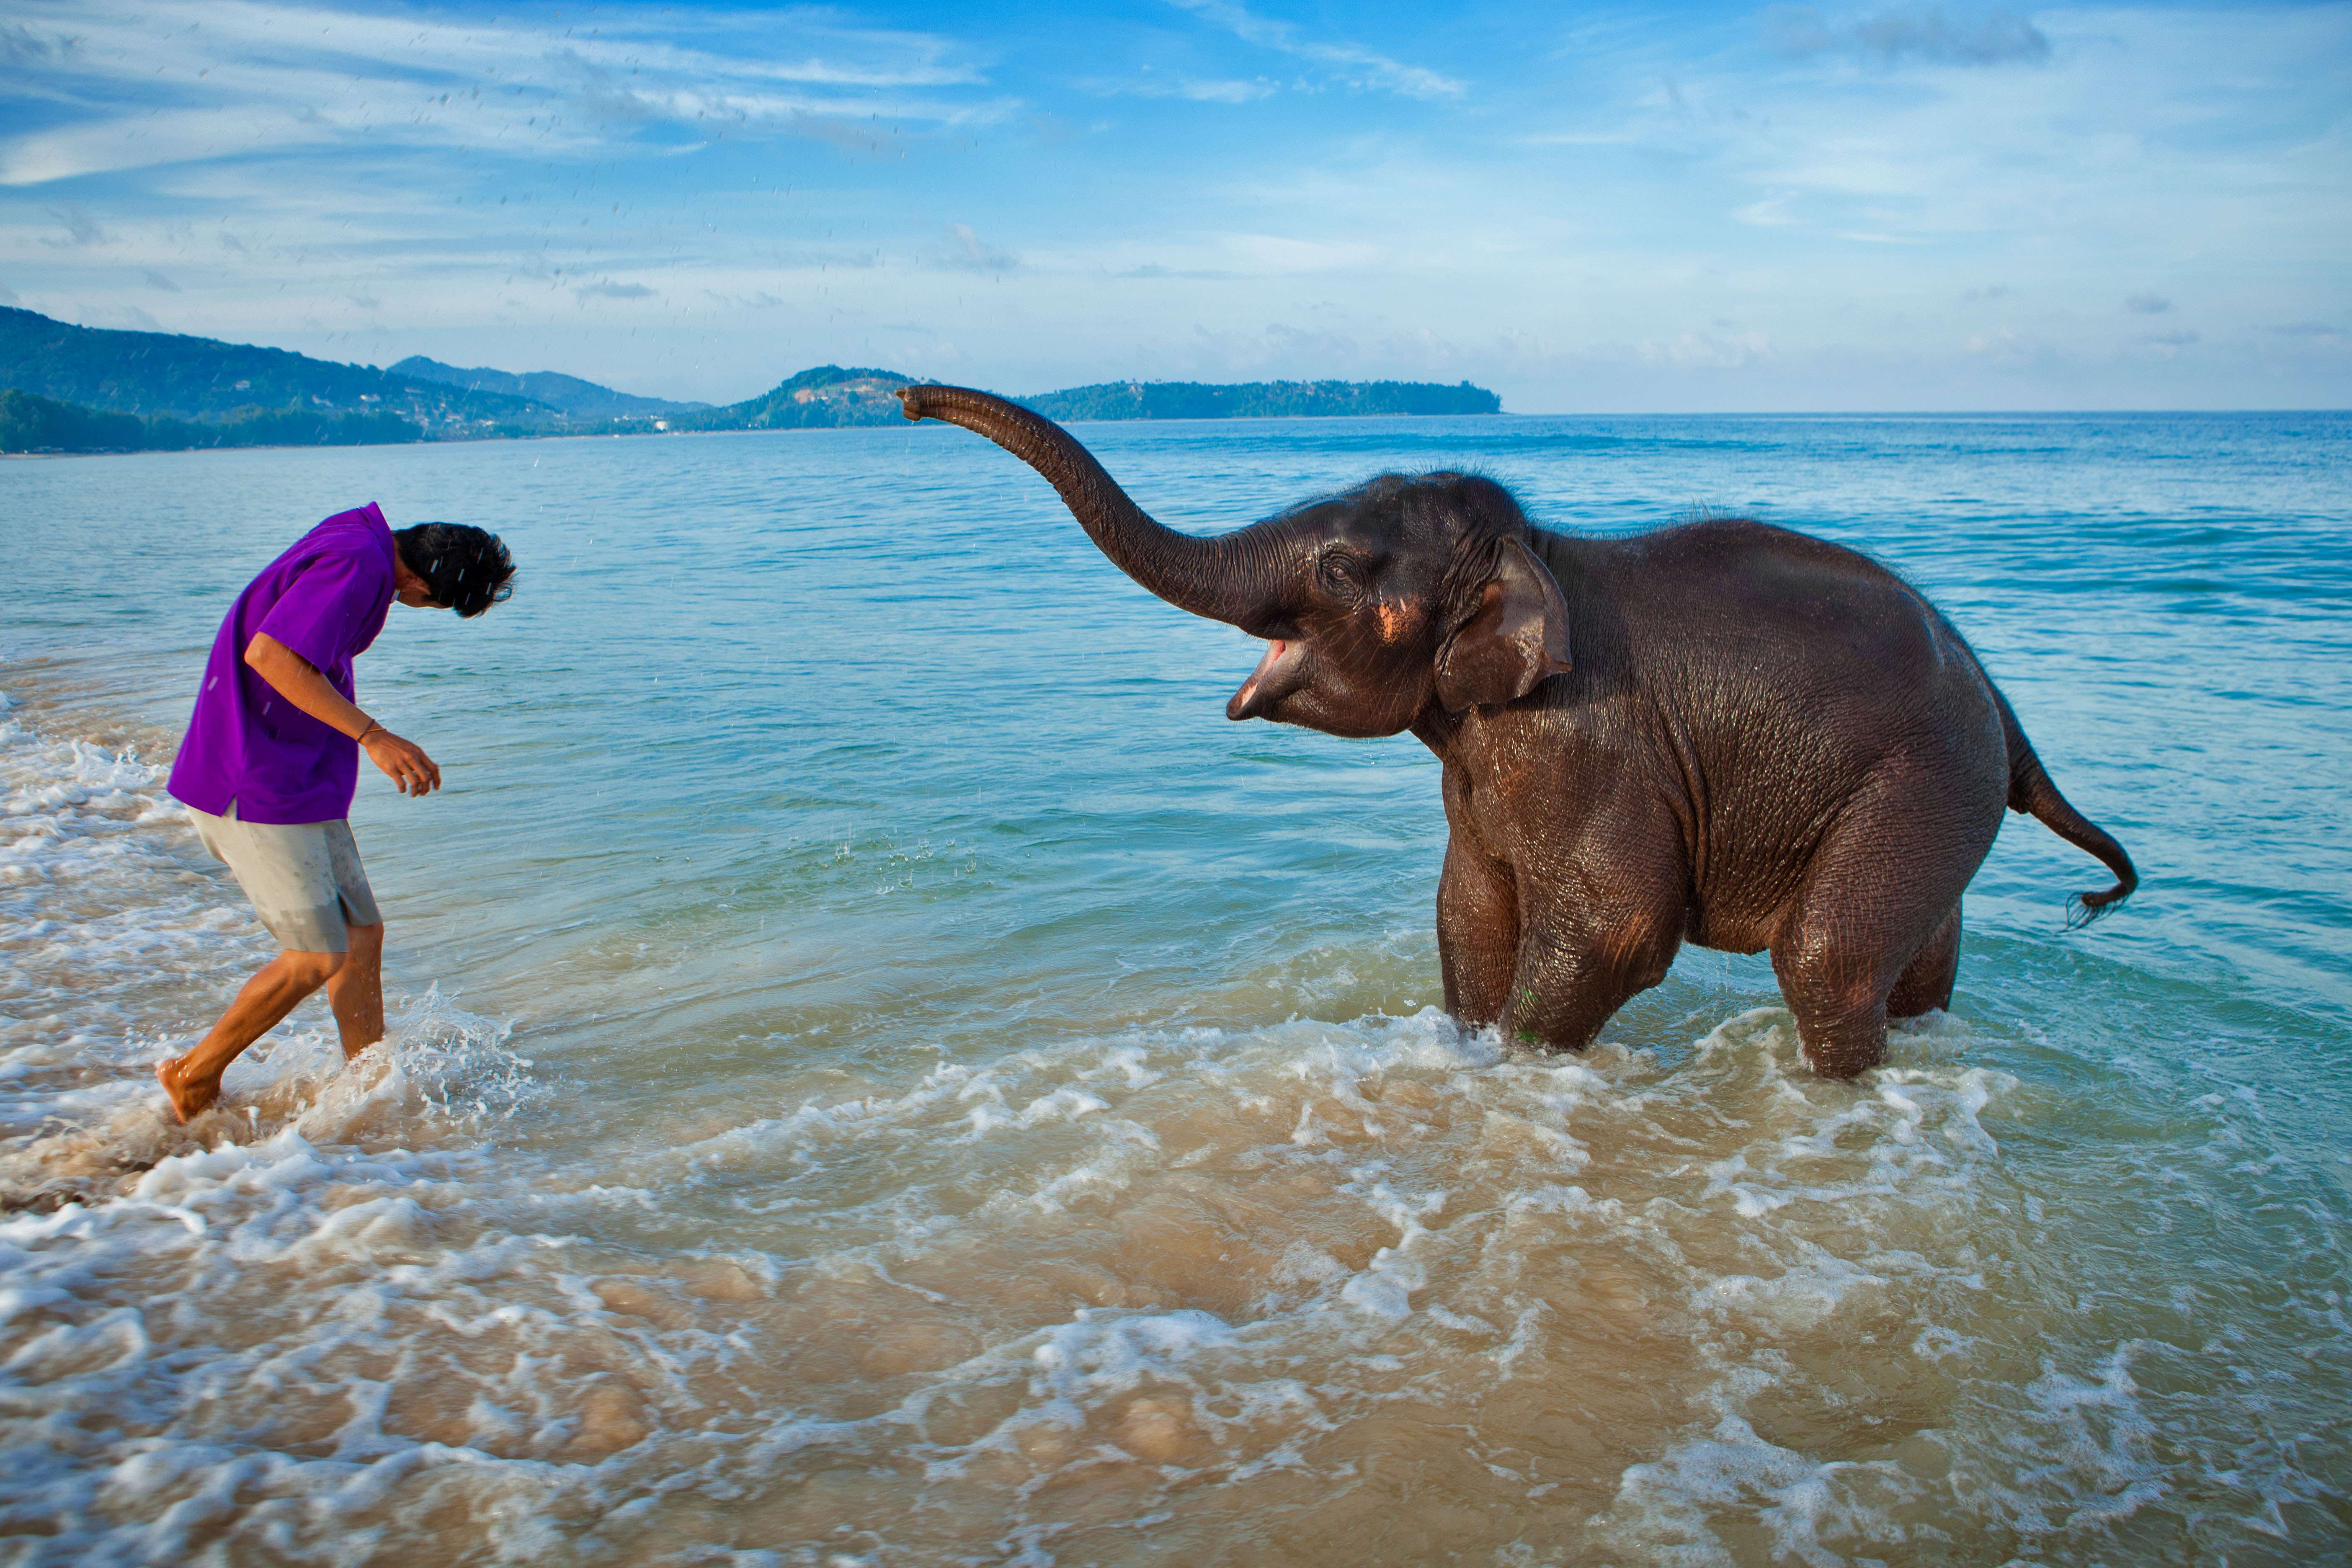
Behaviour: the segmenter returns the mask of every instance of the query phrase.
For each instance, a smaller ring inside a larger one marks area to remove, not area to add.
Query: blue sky
[[[90,325],[159,327],[383,364],[412,353],[513,370],[558,369],[644,394],[732,401],[814,363],[866,363],[1019,393],[1113,379],[1466,378],[1499,390],[1512,411],[2343,406],[2352,403],[2352,5],[1991,8],[1961,5],[1351,5],[1148,0],[1119,5],[569,5],[435,8],[243,0],[12,0],[0,17],[0,300]]]

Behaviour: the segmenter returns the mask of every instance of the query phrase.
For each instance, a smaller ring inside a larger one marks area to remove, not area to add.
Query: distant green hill
[[[474,424],[446,420],[434,426],[386,414],[337,416],[323,411],[242,409],[232,420],[200,423],[89,407],[15,391],[0,395],[9,400],[0,413],[0,452],[83,452],[176,449],[214,446],[342,444],[478,437],[768,429],[896,424],[904,420],[896,389],[917,378],[884,370],[822,366],[800,373],[761,396],[721,408],[629,398],[630,403],[655,405],[659,415],[627,414],[609,418],[574,417],[533,402],[529,416]],[[452,396],[520,401],[497,393],[448,390]],[[627,396],[581,381],[575,384],[618,399]]]
[[[1498,395],[1465,381],[1455,385],[1420,383],[1320,381],[1216,384],[1182,382],[1100,384],[1028,397],[1020,401],[1036,412],[1060,421],[1096,420],[1388,416],[1486,415],[1502,412]]]
[[[760,396],[737,404],[667,420],[668,429],[724,430],[866,426],[903,421],[902,406],[896,395],[897,388],[920,379],[887,370],[825,365],[803,371]]]
[[[574,419],[604,419],[706,411],[712,405],[700,403],[681,403],[629,395],[576,377],[552,372],[512,373],[483,367],[462,369],[416,354],[390,365],[388,374],[468,389],[521,397],[551,407]]]
[[[342,446],[395,444],[425,439],[421,427],[390,413],[325,414],[302,410],[261,410],[223,422],[197,422],[105,412],[56,401],[11,388],[0,391],[0,453],[78,453],[179,450],[205,447],[310,445]]]
[[[1326,381],[1219,384],[1191,383],[1115,383],[1075,388],[1018,399],[1023,405],[1056,420],[1454,415],[1500,413],[1499,396],[1465,382],[1454,385],[1418,383]],[[888,424],[902,418],[897,388],[922,379],[887,370],[825,366],[803,372],[758,398],[669,422],[668,428],[740,429]]]
[[[0,308],[0,385],[53,400],[117,414],[217,421],[266,409],[329,416],[394,414],[436,436],[527,433],[558,423],[556,411],[526,398],[490,392],[473,392],[362,366],[321,361],[287,351],[233,344],[199,337],[79,327],[19,309]]]
[[[415,355],[385,371],[193,336],[79,327],[20,309],[0,308],[0,387],[18,395],[0,422],[0,451],[173,450],[194,447],[457,439],[563,434],[616,434],[896,425],[902,417],[897,389],[919,378],[883,369],[824,365],[803,371],[757,397],[722,407],[638,397],[560,373],[463,369]],[[1321,381],[1227,384],[1125,382],[1071,388],[1019,400],[1049,417],[1064,420],[1499,414],[1500,398],[1466,382],[1452,386],[1424,383]]]

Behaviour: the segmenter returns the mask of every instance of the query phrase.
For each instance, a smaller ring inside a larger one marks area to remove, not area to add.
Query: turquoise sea
[[[1222,530],[1389,468],[1478,468],[1552,528],[1622,532],[1708,510],[1747,512],[1869,550],[1927,591],[1976,645],[2065,794],[2134,854],[2141,892],[2090,931],[2062,931],[2065,894],[2107,882],[2097,864],[2015,816],[1971,890],[1954,1009],[1897,1034],[1889,1066],[1846,1084],[1809,1074],[1764,961],[1690,951],[1581,1058],[1517,1054],[1441,1015],[1432,910],[1444,834],[1433,762],[1410,737],[1358,742],[1222,717],[1258,645],[1154,601],[1101,560],[1040,479],[982,439],[943,427],[14,460],[0,476],[0,1562],[14,1563],[2293,1563],[2352,1552],[2352,415],[1251,420],[1076,427],[1140,502],[1177,528]],[[392,519],[493,526],[521,562],[515,599],[477,623],[399,608],[360,668],[361,701],[443,763],[447,792],[410,802],[369,771],[353,822],[392,927],[394,1039],[348,1074],[314,1003],[233,1069],[222,1112],[172,1128],[147,1068],[198,1035],[271,945],[160,786],[212,634],[236,589],[318,517],[373,499]]]

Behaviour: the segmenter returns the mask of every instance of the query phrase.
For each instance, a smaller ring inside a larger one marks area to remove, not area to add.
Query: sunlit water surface
[[[20,1563],[2307,1563],[2352,1552],[2352,1325],[2347,1325],[2352,906],[2352,420],[2336,416],[1268,422],[1084,428],[1114,472],[1176,526],[1221,529],[1388,468],[1480,467],[1551,526],[1626,531],[1707,508],[1747,510],[1870,549],[1936,595],[1986,658],[2065,792],[2138,858],[2144,890],[2099,928],[2063,934],[2062,899],[2105,872],[2018,817],[1973,888],[1955,1009],[1896,1036],[1889,1066],[1846,1085],[1810,1076],[1763,963],[1692,951],[1583,1058],[1518,1055],[1441,1016],[1431,911],[1444,836],[1433,763],[1409,739],[1355,743],[1221,716],[1255,647],[1151,600],[1101,561],[1034,474],[961,431],[916,429],[10,461],[0,477],[0,1560]],[[222,1110],[172,1128],[147,1069],[204,1028],[271,945],[160,787],[205,647],[233,592],[315,518],[373,498],[398,522],[445,516],[499,527],[523,563],[516,599],[477,624],[400,610],[362,668],[362,700],[444,763],[447,793],[411,803],[370,773],[354,820],[393,929],[394,1041],[348,1073],[315,1003],[234,1068]]]

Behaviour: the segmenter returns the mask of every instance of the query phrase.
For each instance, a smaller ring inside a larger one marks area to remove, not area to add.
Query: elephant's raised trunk
[[[1244,626],[1264,614],[1268,601],[1265,569],[1242,533],[1204,539],[1166,528],[1138,507],[1087,449],[1058,425],[1025,408],[984,392],[948,385],[922,384],[899,389],[906,418],[939,418],[981,434],[1033,467],[1054,486],[1070,510],[1109,560],[1149,591],[1192,614]]]

